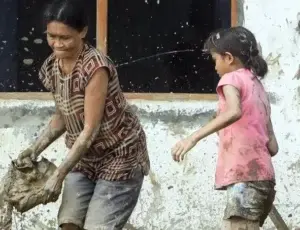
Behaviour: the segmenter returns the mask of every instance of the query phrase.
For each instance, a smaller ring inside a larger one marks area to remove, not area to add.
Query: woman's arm
[[[267,126],[269,138],[269,141],[267,145],[269,151],[271,156],[275,156],[278,152],[279,149],[277,140],[274,132],[272,123],[271,118],[270,118]]]
[[[52,143],[62,135],[65,131],[65,124],[62,115],[60,111],[56,105],[56,110],[49,123],[33,144],[27,149],[21,153],[18,157],[17,163],[22,165],[22,160],[27,157],[30,157],[33,161]]]
[[[106,68],[99,68],[91,78],[88,84],[85,89],[84,112],[84,129],[78,137],[71,149],[64,160],[60,165],[57,170],[57,175],[62,181],[65,177],[79,161],[83,155],[87,152],[99,131],[104,112],[107,93],[108,83],[108,73]]]
[[[242,110],[240,100],[240,94],[238,89],[233,86],[229,85],[226,85],[222,87],[222,88],[226,103],[226,111],[219,114],[216,118],[211,121],[205,126],[191,135],[192,137],[193,142],[197,143],[200,140],[215,132],[217,132],[222,129],[239,120],[242,115]]]

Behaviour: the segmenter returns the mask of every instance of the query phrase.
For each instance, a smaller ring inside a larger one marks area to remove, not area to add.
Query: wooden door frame
[[[231,26],[237,26],[238,24],[238,0],[231,0]]]
[[[132,99],[151,100],[161,101],[186,100],[200,100],[217,101],[217,94],[199,94],[177,93],[125,93],[126,98],[132,100]],[[97,0],[97,6],[96,10],[97,14],[96,33],[96,42],[97,48],[101,50],[107,54],[107,44],[108,22],[108,0]],[[52,94],[48,93],[38,93],[27,92],[23,93],[0,93],[0,98],[5,100],[9,99],[24,100],[53,100]],[[231,0],[231,25],[234,26],[238,25],[238,0]]]
[[[108,0],[97,0],[97,8],[96,12],[97,16],[96,29],[96,42],[97,48],[101,50],[105,53],[107,53],[107,44],[108,20]]]

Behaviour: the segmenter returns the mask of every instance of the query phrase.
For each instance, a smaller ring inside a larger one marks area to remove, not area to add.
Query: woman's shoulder
[[[41,68],[45,70],[51,68],[52,68],[53,65],[55,60],[55,56],[53,53],[49,55],[43,63],[42,67]]]
[[[85,44],[85,48],[83,60],[83,68],[84,72],[88,74],[92,74],[96,69],[103,67],[107,67],[111,73],[114,72],[115,66],[114,64],[108,57],[105,53],[89,44]]]
[[[101,58],[105,59],[106,57],[106,55],[100,50],[89,44],[85,44],[84,59],[84,61],[86,61],[90,60],[94,58],[98,59],[100,58],[101,60]]]
[[[50,70],[52,70],[55,59],[55,58],[54,54],[51,54],[44,62],[41,68],[40,69],[39,74],[39,78],[42,83],[47,90],[53,92],[53,86],[51,81],[52,77],[52,73],[54,72]]]

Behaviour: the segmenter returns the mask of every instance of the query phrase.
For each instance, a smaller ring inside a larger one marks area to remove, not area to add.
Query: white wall
[[[217,147],[217,139],[216,134],[202,141],[190,154],[185,164],[178,165],[171,160],[170,153],[171,146],[182,137],[190,133],[205,123],[211,115],[217,103],[200,101],[180,102],[166,102],[130,101],[136,106],[147,135],[150,156],[153,170],[156,174],[160,187],[153,186],[147,177],[145,181],[140,200],[132,217],[128,229],[150,230],[154,229],[161,230],[196,230],[201,229],[205,230],[216,229],[220,226],[224,204],[224,193],[213,190],[214,175]],[[299,85],[300,75],[295,76],[300,66],[300,32],[295,29],[300,18],[300,0],[246,0],[243,6],[244,14],[239,18],[244,19],[245,26],[254,32],[262,47],[263,56],[267,58],[270,68],[270,72],[264,83],[270,94],[272,105],[272,115],[274,126],[280,146],[280,153],[274,158],[277,180],[277,195],[275,203],[280,212],[285,220],[292,229],[300,228],[300,198],[299,194],[300,168],[300,139],[298,138],[300,127],[299,117],[300,113],[300,89]],[[48,120],[53,108],[53,103],[40,101],[0,101],[0,151],[1,155],[0,176],[3,176],[11,159],[16,157],[19,152],[28,145],[38,131]],[[38,207],[24,215],[16,214],[14,218],[14,230],[23,230],[56,229],[55,219],[59,203]],[[58,164],[67,152],[61,139],[46,150],[45,156]],[[269,219],[264,229],[275,229]]]

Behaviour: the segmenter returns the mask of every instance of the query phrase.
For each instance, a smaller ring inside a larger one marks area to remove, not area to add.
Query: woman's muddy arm
[[[63,180],[65,177],[80,160],[83,155],[87,152],[99,132],[100,127],[102,118],[103,118],[107,93],[108,83],[108,71],[104,68],[100,68],[94,75],[90,80],[88,84],[85,89],[85,93],[84,112],[85,122],[84,129],[76,140],[74,144],[69,152],[66,157],[58,168],[57,173],[58,177]]]
[[[32,144],[31,146],[20,154],[18,158],[18,163],[21,164],[23,159],[27,157],[30,157],[33,161],[52,143],[62,135],[65,131],[66,130],[64,121],[61,113],[57,107],[56,106],[56,110],[49,123],[46,127],[38,137]]]

